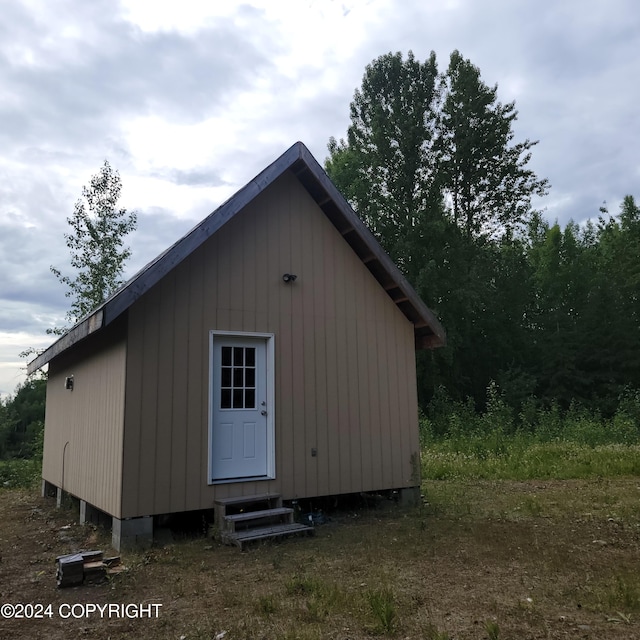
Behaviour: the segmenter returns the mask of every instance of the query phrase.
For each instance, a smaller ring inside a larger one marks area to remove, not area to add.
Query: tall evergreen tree
[[[572,399],[583,399],[587,397],[588,385],[579,363],[579,356],[581,336],[581,320],[585,305],[585,291],[589,289],[590,281],[583,267],[588,259],[587,251],[581,239],[581,229],[574,223],[569,223],[563,231],[557,222],[550,227],[547,222],[544,226],[544,234],[538,235],[536,244],[532,245],[529,256],[535,271],[534,276],[536,301],[531,313],[531,338],[535,345],[533,366],[538,382],[537,393],[548,401],[557,400],[567,408]]]
[[[535,293],[529,315],[531,344],[535,346],[529,357],[529,370],[536,380],[536,394],[547,404],[555,401],[565,408],[576,401],[606,415],[614,414],[620,396],[627,387],[640,388],[640,323],[638,304],[640,289],[638,277],[640,270],[640,212],[631,196],[624,199],[619,216],[613,217],[603,208],[597,226],[590,222],[581,226],[571,222],[562,230],[558,224],[532,223],[527,256],[532,269]]]

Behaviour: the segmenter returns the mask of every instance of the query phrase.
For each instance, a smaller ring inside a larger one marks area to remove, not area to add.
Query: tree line
[[[549,190],[548,180],[538,177],[529,166],[535,141],[516,141],[513,127],[518,115],[514,102],[500,103],[497,86],[486,85],[477,66],[454,50],[446,70],[440,73],[434,52],[422,63],[411,54],[388,53],[370,63],[350,106],[350,125],[345,139],[328,141],[327,173],[446,328],[447,347],[418,354],[418,395],[423,412],[463,406],[483,411],[499,402],[515,416],[540,412],[575,410],[576,404],[608,418],[627,405],[640,409],[640,209],[631,195],[625,196],[619,211],[611,213],[603,206],[594,222],[551,225],[532,204]],[[136,215],[116,206],[122,189],[119,174],[106,162],[77,202],[65,236],[74,272],[67,276],[54,266],[51,270],[66,287],[72,305],[66,319],[72,324],[100,304],[120,285],[124,264],[130,253],[123,240],[136,227]],[[45,380],[31,379],[20,385],[13,396],[0,402],[0,458],[34,456],[40,451],[44,413]]]
[[[419,355],[419,400],[424,411],[437,392],[457,401],[471,398],[479,411],[485,409],[489,384],[496,383],[506,403],[518,413],[524,404],[568,409],[573,401],[605,415],[613,415],[623,394],[640,387],[640,210],[631,195],[626,196],[618,213],[601,208],[597,220],[584,225],[548,223],[532,204],[551,186],[528,167],[535,141],[516,141],[513,126],[518,114],[513,103],[501,104],[496,87],[485,84],[477,67],[454,50],[446,70],[439,73],[434,52],[425,63],[399,53],[382,55],[366,67],[361,87],[355,91],[346,139],[330,139],[325,167],[329,175],[446,328],[449,343],[445,348]]]

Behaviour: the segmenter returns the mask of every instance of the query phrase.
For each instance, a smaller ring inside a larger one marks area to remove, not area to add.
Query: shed
[[[360,492],[395,490],[407,493],[419,486],[419,454],[415,350],[442,346],[446,340],[442,327],[345,200],[304,145],[299,141],[165,252],[154,260],[28,365],[31,373],[49,363],[43,461],[43,491],[66,492],[80,499],[81,521],[94,508],[112,517],[114,546],[152,535],[154,516],[213,508],[217,504],[259,496],[278,496],[283,501]]]

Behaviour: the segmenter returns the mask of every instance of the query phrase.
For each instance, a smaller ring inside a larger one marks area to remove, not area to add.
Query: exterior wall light
[[[283,281],[288,284],[293,282],[297,279],[297,275],[286,273],[282,276]]]

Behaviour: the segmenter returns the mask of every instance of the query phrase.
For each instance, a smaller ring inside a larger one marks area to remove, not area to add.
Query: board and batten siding
[[[114,336],[114,331],[110,331],[107,343],[92,349],[90,358],[84,357],[85,352],[83,344],[50,362],[48,377],[44,439],[43,478],[47,481],[113,516],[120,517],[122,489],[122,457],[125,396],[126,342],[123,336]],[[65,389],[65,379],[73,375],[73,390]]]
[[[418,439],[414,328],[293,175],[285,173],[129,308],[127,376],[123,478],[123,517],[211,508],[215,498],[275,492],[288,499],[413,486],[417,484]],[[208,485],[209,331],[265,332],[275,335],[275,420],[276,478],[272,480]],[[285,284],[281,278],[286,272],[298,275],[295,283]]]

